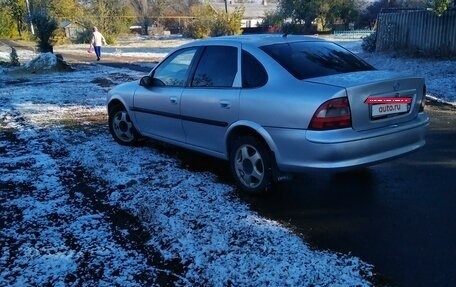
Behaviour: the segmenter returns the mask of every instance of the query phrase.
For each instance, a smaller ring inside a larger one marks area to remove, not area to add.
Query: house
[[[77,38],[79,36],[77,35],[86,31],[86,28],[82,25],[76,22],[73,22],[65,20],[60,24],[60,28],[64,29],[66,37],[73,40]]]
[[[267,13],[271,13],[276,11],[277,7],[277,2],[272,3],[268,3],[267,0],[263,0],[258,2],[239,3],[233,0],[226,0],[227,2],[225,7],[225,2],[215,2],[211,4],[213,8],[217,11],[226,11],[230,13],[234,12],[236,8],[244,8],[244,16],[241,22],[241,28],[253,28],[258,26],[261,24]]]

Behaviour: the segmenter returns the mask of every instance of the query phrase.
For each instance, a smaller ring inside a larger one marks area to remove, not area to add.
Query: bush
[[[52,38],[53,40],[53,44],[55,45],[70,44],[71,42],[71,40],[70,39],[66,37],[65,32],[63,29],[57,29]]]
[[[197,19],[191,22],[186,28],[183,33],[185,37],[189,37],[194,39],[198,39],[205,38],[209,37],[211,33],[211,26],[210,21],[207,20]]]
[[[117,40],[116,37],[110,34],[106,34],[108,35],[104,35],[106,42],[108,45],[112,45],[116,43]]]
[[[212,8],[208,5],[200,5],[198,6],[194,6],[191,10],[191,14],[194,18],[188,25],[184,30],[184,36],[196,39],[206,38],[210,36],[211,32],[211,28],[213,24],[213,19],[215,19],[216,14]]]
[[[10,60],[10,62],[2,61],[0,61],[0,67],[11,67],[20,66],[20,63],[18,55],[16,49],[13,47],[11,47]]]
[[[362,42],[361,46],[363,50],[363,51],[370,52],[375,52],[376,48],[376,31],[368,36],[362,38]]]
[[[268,27],[266,28],[273,27],[281,27],[284,25],[284,21],[282,16],[277,12],[265,12],[265,16],[261,24],[259,25],[262,27]]]
[[[241,26],[241,21],[243,16],[244,10],[243,8],[236,8],[234,12],[230,13],[219,13],[216,18],[212,26],[211,32],[211,36],[235,35],[242,33]]]
[[[10,54],[10,61],[11,66],[20,66],[20,63],[18,55],[16,49],[13,47],[11,47],[12,50]]]
[[[38,40],[38,50],[42,53],[53,52],[53,44],[51,41],[53,34],[58,27],[57,20],[53,18],[44,10],[40,10],[32,13],[31,18],[32,23],[36,26],[36,33]]]
[[[195,17],[184,30],[184,36],[196,39],[205,38],[212,36],[232,35],[241,34],[241,20],[245,9],[237,9],[231,13],[217,13],[208,5],[193,7],[191,15]]]
[[[3,38],[11,38],[20,36],[19,32],[16,25],[17,25],[11,15],[3,6],[1,10],[0,8],[0,37]],[[1,0],[0,3],[2,2]]]

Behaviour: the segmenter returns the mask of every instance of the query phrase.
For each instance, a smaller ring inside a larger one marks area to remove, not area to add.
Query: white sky
[[[163,274],[174,279],[177,286],[211,285],[226,286],[229,279],[236,286],[285,286],[366,286],[370,285],[361,274],[371,274],[372,266],[353,256],[311,249],[304,240],[282,224],[261,217],[239,199],[233,186],[219,182],[211,172],[194,172],[182,167],[178,159],[161,151],[152,145],[134,148],[121,146],[115,143],[109,134],[106,123],[105,97],[110,87],[99,86],[99,81],[110,82],[112,86],[128,79],[138,79],[143,75],[138,72],[89,64],[86,69],[67,73],[28,74],[24,73],[0,73],[0,175],[0,286],[32,286],[50,283],[54,286],[78,286],[82,283],[99,286],[144,286],[146,277],[152,287]],[[419,74],[426,77],[430,97],[456,104],[455,62],[431,60],[390,58],[386,55],[366,54],[361,52],[358,41],[341,43],[377,67]],[[114,210],[123,210],[136,217],[151,236],[146,245],[162,256],[165,263],[176,259],[187,267],[179,274],[161,264],[152,264],[147,260],[150,254],[136,250],[120,239],[127,236],[130,230],[120,227],[113,227],[107,212],[87,203],[91,196],[74,180],[80,172],[104,205]],[[137,52],[146,55],[167,54],[150,48],[140,48]],[[111,47],[121,57],[126,47]],[[86,47],[63,47],[84,53]],[[85,275],[96,270],[99,275]]]

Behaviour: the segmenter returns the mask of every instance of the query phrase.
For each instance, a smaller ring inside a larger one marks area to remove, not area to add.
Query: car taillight
[[[425,107],[426,101],[426,94],[427,90],[426,85],[423,85],[423,96],[422,98],[420,107],[419,112],[423,112]]]
[[[351,114],[349,105],[348,98],[336,98],[325,102],[319,107],[313,116],[311,121],[309,125],[309,129],[314,130],[324,130],[337,129],[351,127]]]

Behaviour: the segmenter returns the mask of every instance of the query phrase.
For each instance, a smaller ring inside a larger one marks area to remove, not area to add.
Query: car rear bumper
[[[429,122],[428,116],[424,113],[420,113],[415,120],[399,125],[394,125],[378,129],[359,132],[349,129],[343,129],[327,131],[309,131],[305,130],[273,128],[267,129],[273,140],[273,148],[279,170],[286,172],[298,172],[310,169],[346,169],[375,164],[384,161],[399,157],[416,150],[425,144],[425,137]]]

